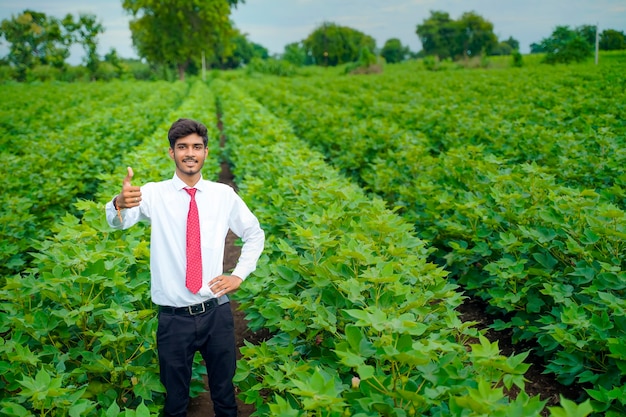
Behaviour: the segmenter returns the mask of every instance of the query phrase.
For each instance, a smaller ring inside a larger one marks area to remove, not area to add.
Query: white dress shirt
[[[196,199],[200,221],[203,276],[203,285],[198,293],[194,294],[186,288],[186,226],[190,200],[191,196],[183,189],[188,186],[175,174],[171,180],[147,183],[141,187],[141,202],[138,207],[122,210],[122,223],[119,218],[111,200],[106,205],[106,217],[110,226],[116,229],[127,229],[142,220],[147,220],[151,225],[150,259],[151,275],[151,295],[153,303],[164,306],[182,307],[199,303],[215,296],[208,286],[210,280],[223,274],[223,263],[225,240],[229,227],[244,242],[239,260],[232,274],[244,279],[256,269],[256,265],[264,246],[264,234],[257,219],[231,187],[227,185],[200,179],[196,185]]]

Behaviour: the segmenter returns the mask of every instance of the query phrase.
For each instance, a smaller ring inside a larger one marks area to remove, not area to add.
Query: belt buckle
[[[198,311],[193,308],[198,306],[199,305],[188,306],[188,311],[191,316],[204,313],[205,311],[206,313],[206,308],[205,303],[202,303],[198,304],[202,307],[201,311]]]

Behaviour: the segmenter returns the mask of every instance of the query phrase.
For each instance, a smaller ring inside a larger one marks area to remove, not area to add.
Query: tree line
[[[95,15],[81,14],[75,17],[70,14],[60,19],[29,9],[0,23],[0,35],[9,45],[9,54],[0,60],[0,80],[8,78],[4,73],[10,73],[19,81],[25,81],[35,73],[35,78],[45,78],[46,73],[65,74],[69,81],[77,70],[90,79],[108,79],[125,75],[137,78],[148,78],[159,72],[161,77],[175,77],[182,80],[186,74],[198,74],[202,67],[226,69],[258,65],[283,71],[286,66],[318,65],[323,66],[334,66],[363,61],[372,63],[372,56],[380,56],[388,63],[396,63],[413,58],[428,57],[440,60],[466,60],[473,57],[519,54],[519,42],[512,37],[502,40],[495,35],[493,23],[474,12],[465,12],[456,20],[444,11],[431,11],[429,16],[416,26],[415,32],[422,45],[422,51],[413,52],[397,38],[391,38],[379,49],[371,36],[355,29],[325,21],[303,40],[287,44],[279,56],[270,57],[266,48],[247,39],[247,35],[240,32],[229,17],[232,9],[241,4],[244,0],[223,0],[207,2],[195,2],[187,0],[168,0],[157,2],[150,0],[122,0],[122,6],[132,17],[130,24],[133,44],[140,60],[121,59],[114,48],[101,58],[97,53],[98,38],[105,30]],[[531,45],[531,53],[543,53],[548,63],[579,61],[591,56],[596,36],[596,26],[586,25],[574,29],[564,26],[557,27],[549,37]],[[599,34],[600,50],[626,49],[626,37],[623,32],[609,29]],[[80,69],[73,68],[66,63],[71,45],[81,45],[85,53]],[[259,61],[270,61],[275,63],[270,65]]]
[[[84,63],[88,70],[94,71],[98,61],[96,52],[98,35],[104,32],[102,24],[98,22],[96,16],[89,14],[80,14],[77,19],[69,13],[62,19],[51,17],[43,13],[26,9],[23,13],[11,19],[4,19],[0,25],[0,34],[11,46],[7,57],[3,58],[4,64],[12,65],[15,70],[17,79],[21,81],[25,79],[27,71],[38,66],[47,66],[60,69],[66,66],[66,60],[70,54],[70,47],[75,44],[81,45],[85,53]]]

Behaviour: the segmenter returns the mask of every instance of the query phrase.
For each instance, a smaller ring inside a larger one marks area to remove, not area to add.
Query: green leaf
[[[274,399],[274,404],[269,403],[269,407],[272,416],[283,417],[296,417],[302,413],[297,409],[292,408],[290,404],[284,399],[277,394],[275,394]]]
[[[34,415],[21,405],[16,403],[9,403],[8,400],[3,400],[0,404],[0,410],[2,414],[7,416],[24,417],[30,417]]]
[[[142,400],[138,407],[136,409],[136,417],[149,417],[151,416],[150,411],[146,405],[145,404],[143,400]]]
[[[548,407],[551,416],[556,417],[585,417],[592,413],[593,409],[591,405],[590,400],[586,400],[584,403],[578,404],[561,396],[560,397],[560,407]]]
[[[113,401],[109,407],[106,411],[106,417],[118,417],[118,414],[119,416],[121,410],[116,401]]]
[[[558,262],[550,253],[546,252],[536,252],[532,253],[532,257],[548,271],[553,271],[554,267]]]

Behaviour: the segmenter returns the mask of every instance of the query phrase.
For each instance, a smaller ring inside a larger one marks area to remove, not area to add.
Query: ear
[[[174,151],[170,146],[168,149],[169,155],[171,159],[174,159]]]

